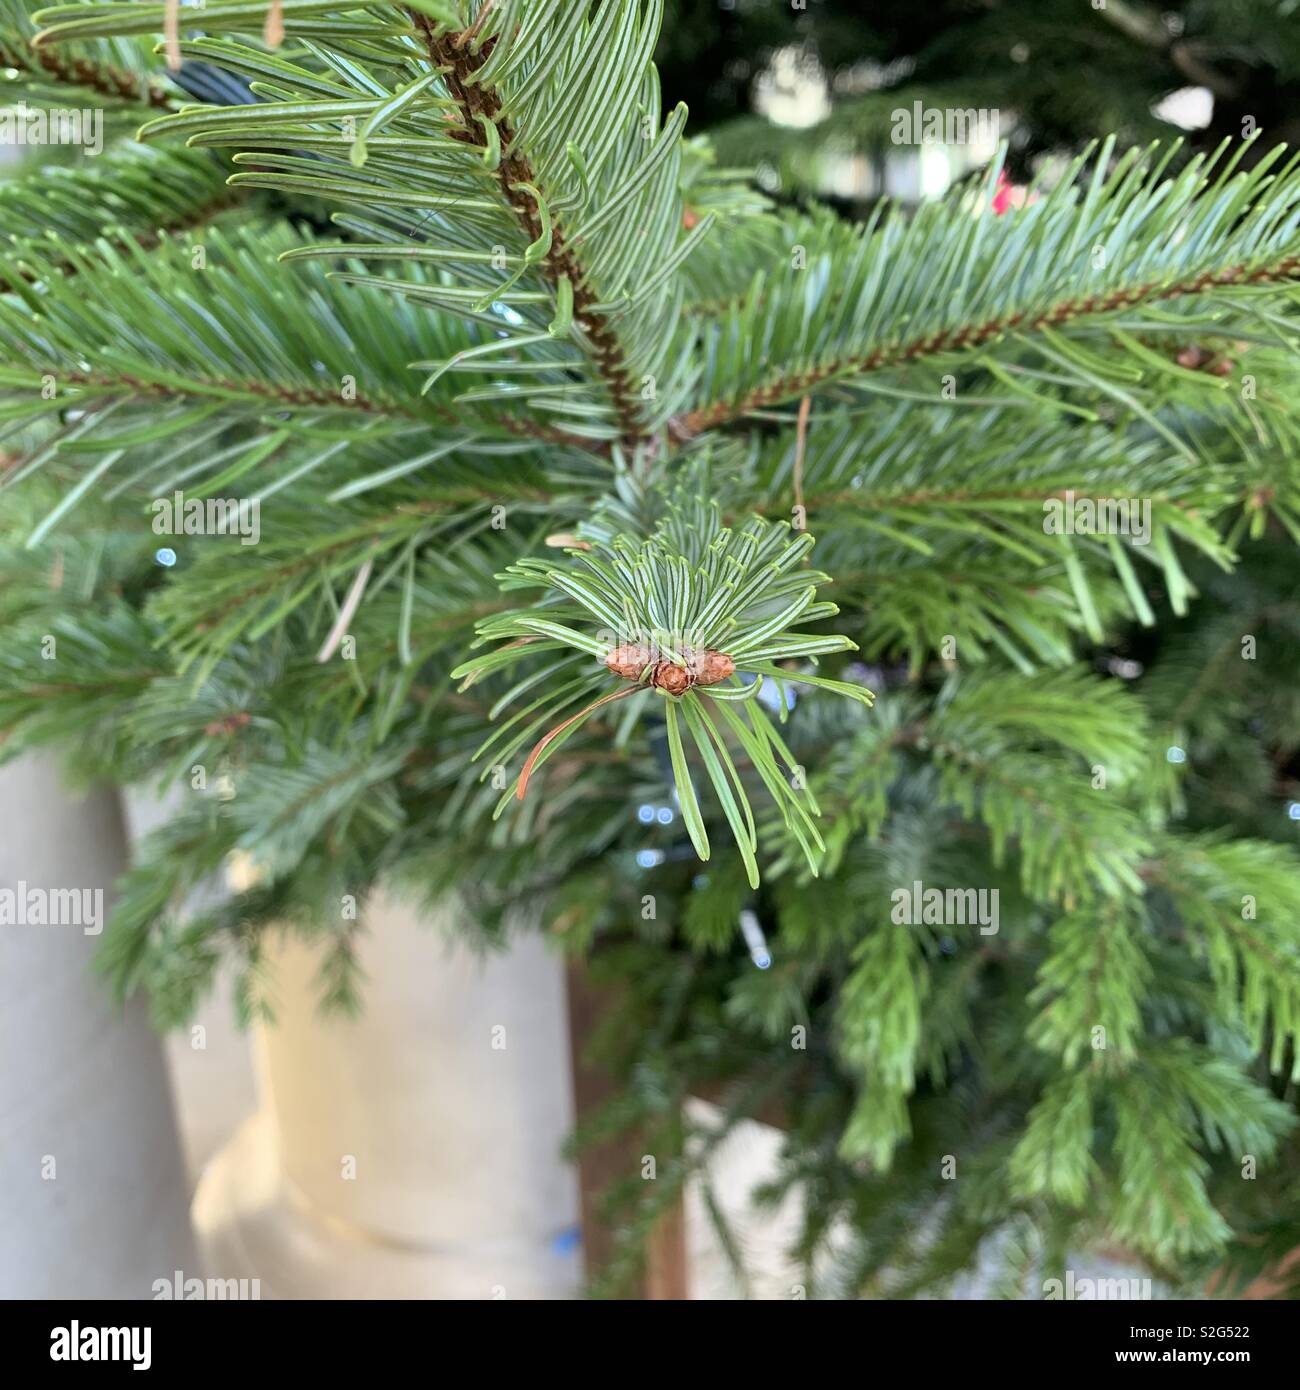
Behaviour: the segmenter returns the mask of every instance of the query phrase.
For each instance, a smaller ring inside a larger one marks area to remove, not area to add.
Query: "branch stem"
[[[452,131],[455,138],[478,144],[480,117],[494,124],[499,132],[502,155],[497,172],[503,198],[518,218],[531,243],[539,240],[544,230],[537,200],[519,186],[542,187],[529,160],[519,151],[516,132],[493,89],[474,81],[475,62],[462,35],[439,34],[428,15],[413,9],[408,11],[433,66],[444,70],[448,91],[461,110],[461,129]],[[633,450],[649,436],[640,415],[623,346],[604,315],[595,310],[598,299],[585,282],[585,271],[552,213],[550,249],[538,265],[553,284],[567,278],[573,289],[573,319],[585,338],[615,410],[623,445]]]
[[[883,346],[861,358],[838,359],[777,380],[750,392],[737,401],[717,401],[694,410],[676,420],[677,431],[686,438],[733,422],[753,412],[801,395],[831,380],[907,365],[923,358],[982,346],[1015,330],[1031,332],[1133,306],[1198,294],[1212,287],[1264,284],[1300,277],[1300,255],[1289,255],[1272,265],[1252,268],[1242,265],[1219,271],[1206,271],[1187,281],[1163,285],[1156,282],[1099,296],[1068,300],[1030,318],[1019,312],[977,324],[946,328],[907,343]]]

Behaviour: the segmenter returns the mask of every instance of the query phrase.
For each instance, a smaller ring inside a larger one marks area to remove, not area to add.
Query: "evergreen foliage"
[[[869,162],[892,148],[923,143],[921,134],[897,122],[898,112],[996,112],[1003,136],[1011,141],[1010,163],[1017,179],[1027,177],[1039,156],[1070,154],[1098,131],[1114,132],[1126,144],[1179,135],[1175,114],[1164,99],[1185,89],[1202,89],[1214,99],[1189,137],[1203,151],[1262,130],[1267,138],[1261,150],[1300,139],[1300,34],[1291,0],[1097,0],[1005,0],[983,4],[938,0],[920,7],[909,0],[875,0],[867,7],[840,0],[812,0],[792,14],[784,0],[749,0],[725,16],[681,0],[661,52],[667,92],[701,77],[691,55],[702,48],[713,62],[702,115],[725,158],[765,166],[767,179],[791,195],[818,189],[835,160],[854,155]],[[748,81],[779,53],[830,106],[814,125],[795,129],[775,124],[750,108]]]
[[[54,742],[83,775],[187,788],[185,809],[145,843],[105,935],[103,964],[119,991],[148,988],[160,1024],[184,1020],[226,956],[241,960],[244,1011],[266,1009],[259,937],[285,921],[328,946],[328,1001],[363,1006],[343,904],[383,883],[463,903],[465,932],[492,941],[525,924],[582,953],[627,996],[603,1043],[628,1084],[591,1132],[634,1124],[675,1160],[626,1192],[626,1248],[601,1287],[616,1290],[639,1239],[718,1139],[682,1119],[686,1094],[720,1094],[727,1123],[780,1102],[789,1131],[775,1196],[797,1184],[806,1212],[798,1252],[817,1296],[935,1293],[992,1250],[1020,1293],[1090,1242],[1116,1241],[1185,1291],[1218,1267],[1243,1280],[1296,1243],[1294,1087],[1300,1073],[1300,859],[1280,825],[1296,780],[1295,595],[1271,580],[1300,542],[1300,452],[1295,420],[1300,167],[1284,150],[1090,147],[1020,212],[994,215],[996,173],[936,204],[851,226],[824,210],[774,210],[661,105],[654,54],[662,0],[421,0],[408,6],[284,0],[285,43],[266,44],[262,0],[215,0],[180,14],[180,57],[248,84],[243,104],[189,103],[159,56],[168,5],[59,5],[36,15],[0,8],[11,85],[31,104],[112,94],[143,128],[96,164],[24,170],[0,192],[0,719],[6,755]],[[896,913],[912,886],[998,891],[998,929]],[[222,534],[158,534],[175,493],[243,504]],[[1144,533],[1052,524],[1082,504],[1136,506]],[[256,868],[241,892],[195,907],[191,896],[235,855]],[[772,965],[756,969],[737,925],[747,909],[761,922]]]

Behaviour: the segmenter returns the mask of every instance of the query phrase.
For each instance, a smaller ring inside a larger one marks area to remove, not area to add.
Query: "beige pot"
[[[254,1042],[261,1108],[205,1173],[195,1202],[195,1221],[213,1270],[226,1278],[259,1278],[262,1297],[552,1298],[573,1295],[580,1284],[576,1177],[559,1153],[573,1118],[562,965],[539,937],[525,934],[506,952],[482,957],[454,940],[450,914],[432,922],[395,900],[372,903],[358,953],[365,980],[360,1017],[327,1016],[319,1009],[318,954],[295,937],[277,932],[268,951],[276,1022],[260,1029]]]

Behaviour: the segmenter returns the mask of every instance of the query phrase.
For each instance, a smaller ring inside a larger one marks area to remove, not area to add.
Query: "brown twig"
[[[35,366],[32,370],[72,386],[100,387],[110,391],[123,389],[151,397],[221,393],[255,395],[271,404],[280,403],[291,406],[318,406],[331,409],[354,410],[369,414],[398,415],[427,424],[432,417],[462,421],[451,409],[432,405],[426,414],[389,399],[367,397],[359,393],[347,399],[324,390],[306,387],[290,387],[258,380],[239,380],[219,378],[194,378],[192,389],[178,388],[174,383],[147,382],[128,373],[69,371],[57,367]],[[509,433],[545,442],[590,449],[592,441],[532,421],[501,417],[494,422]]]
[[[534,747],[525,763],[520,776],[515,796],[519,801],[524,799],[533,769],[538,759],[547,747],[567,729],[599,707],[637,693],[643,686],[628,686],[610,693],[598,699],[548,732]]]
[[[805,395],[801,401],[798,413],[793,483],[795,502],[801,522],[806,519],[803,492],[803,470],[806,451],[808,426],[812,400],[811,395]]]
[[[170,94],[163,88],[143,80],[124,70],[82,58],[68,57],[41,43],[39,34],[32,41],[31,47],[22,49],[0,42],[0,65],[30,72],[38,70],[62,83],[84,87],[104,95],[122,100],[142,102],[164,110],[174,109],[176,104]]]
[[[448,91],[461,110],[462,125],[451,134],[466,143],[477,144],[480,117],[497,126],[503,153],[497,172],[502,193],[532,242],[539,239],[542,228],[537,206],[532,196],[520,192],[520,185],[540,186],[529,160],[517,149],[516,133],[494,90],[474,81],[475,66],[462,35],[439,34],[428,16],[414,9],[408,10],[432,65],[444,69]],[[624,445],[634,450],[648,435],[639,413],[628,364],[620,340],[603,314],[596,312],[597,297],[585,282],[585,270],[566,240],[562,227],[553,217],[551,248],[539,266],[554,283],[567,278],[574,291],[573,318],[585,337],[612,402]],[[475,23],[483,21],[485,10]]]

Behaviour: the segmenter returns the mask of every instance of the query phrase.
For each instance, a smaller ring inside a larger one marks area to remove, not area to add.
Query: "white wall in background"
[[[199,1274],[188,1222],[188,1191],[161,1049],[138,1004],[119,1009],[91,965],[100,936],[88,933],[61,907],[43,915],[65,919],[52,925],[0,924],[0,1298],[149,1298],[157,1279]],[[111,885],[126,863],[126,845],[117,798],[105,790],[77,800],[63,790],[53,762],[28,755],[0,768],[0,888],[12,891],[102,890],[105,913],[111,904]]]

